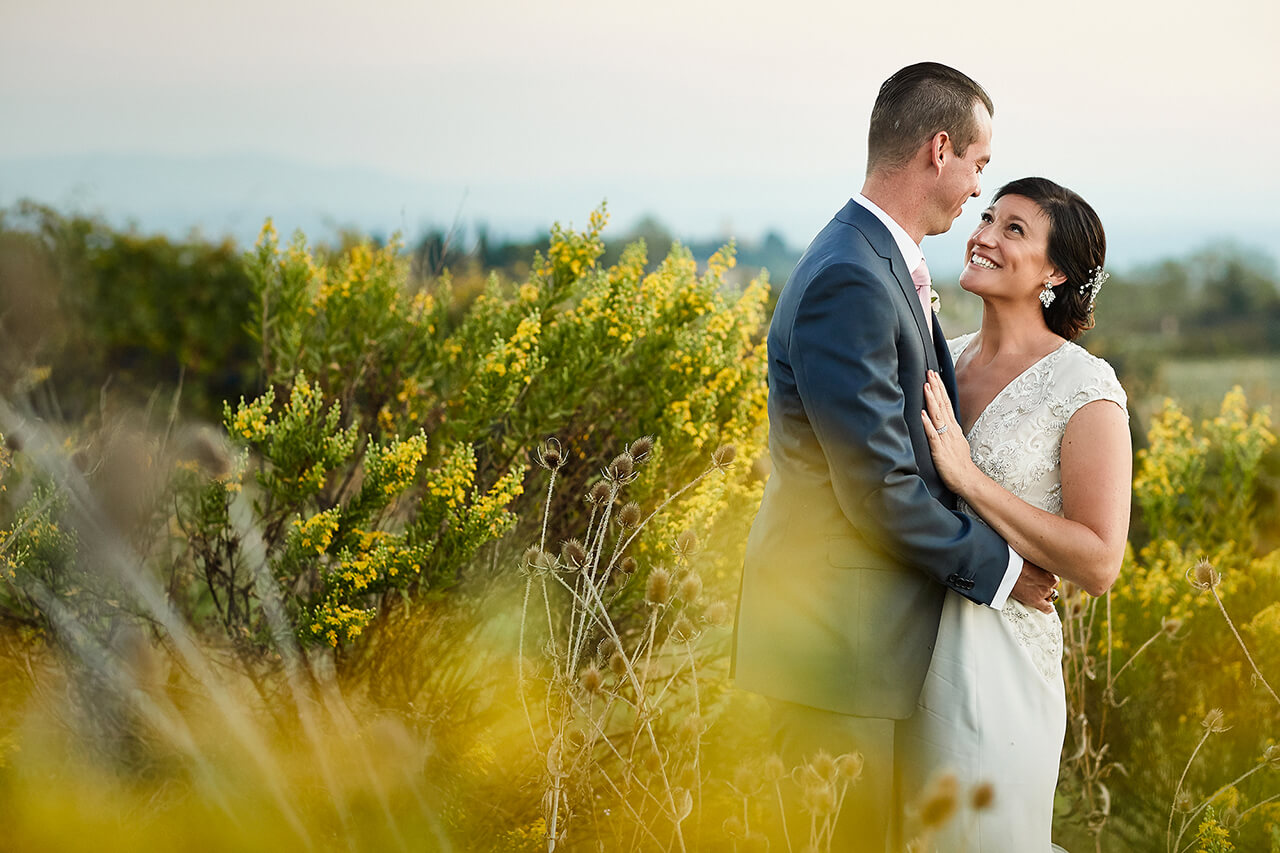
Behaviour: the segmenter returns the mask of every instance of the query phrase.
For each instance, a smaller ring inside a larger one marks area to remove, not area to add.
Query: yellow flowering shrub
[[[515,682],[510,620],[487,621],[491,600],[519,582],[518,551],[546,517],[551,547],[598,511],[581,498],[603,480],[600,452],[649,434],[651,460],[628,485],[629,506],[607,525],[610,543],[631,533],[634,513],[662,509],[628,547],[632,580],[609,591],[621,631],[662,597],[657,668],[646,677],[651,698],[679,712],[651,722],[661,742],[681,745],[679,763],[696,754],[699,720],[684,711],[695,661],[708,721],[723,714],[725,651],[741,552],[763,480],[754,463],[763,453],[766,423],[764,333],[767,280],[741,287],[725,279],[734,262],[731,245],[702,265],[683,247],[651,262],[641,242],[626,248],[617,263],[603,264],[605,213],[600,209],[582,231],[557,225],[523,281],[417,278],[399,244],[354,243],[334,252],[309,246],[301,235],[283,243],[269,223],[246,260],[258,372],[254,389],[223,406],[221,428],[201,453],[169,453],[170,492],[155,502],[156,525],[128,554],[169,623],[152,624],[153,611],[75,583],[54,588],[60,600],[88,613],[102,601],[101,636],[111,638],[119,619],[162,639],[173,623],[215,651],[215,679],[227,675],[273,726],[303,731],[308,713],[346,705],[311,702],[334,685],[370,732],[392,717],[427,731],[441,750],[405,776],[451,778],[428,816],[459,839],[506,849],[544,849],[549,824],[535,815],[506,757],[514,754],[511,731],[489,740],[490,765],[465,749],[453,764],[450,737],[484,717],[500,732],[508,700],[492,701]],[[53,544],[64,525],[53,504],[46,526],[5,513],[0,548],[20,574],[41,565],[20,539]],[[569,465],[549,506],[544,485],[525,487],[533,449],[554,434]],[[299,661],[317,677],[301,685],[291,680],[288,632],[313,650]],[[514,799],[482,817],[472,806],[481,790]],[[283,761],[309,791],[321,789],[305,759]],[[57,577],[81,544],[68,533],[63,552],[48,551]],[[359,829],[366,791],[352,788],[349,803]],[[317,827],[317,837],[340,837],[340,822]],[[161,640],[165,660],[190,648]],[[667,503],[710,464],[715,472]],[[738,447],[736,464],[714,450],[723,444]],[[477,766],[477,778],[451,772],[467,762]],[[476,710],[464,723],[451,718],[465,706]],[[394,791],[396,816],[409,800]],[[554,597],[541,613],[560,610]]]
[[[422,522],[446,532],[467,529],[467,536],[500,535],[514,523],[533,523],[537,496],[520,494],[507,479],[540,440],[555,434],[576,459],[585,459],[624,436],[656,435],[662,459],[636,486],[638,498],[659,501],[698,470],[707,453],[721,444],[734,443],[746,460],[762,456],[767,416],[764,334],[769,287],[765,277],[740,290],[724,279],[736,261],[730,244],[700,265],[679,245],[652,266],[642,241],[628,246],[613,266],[601,266],[607,217],[603,207],[591,214],[584,230],[554,225],[545,252],[534,257],[528,281],[510,283],[491,274],[480,289],[458,287],[447,272],[429,282],[413,279],[396,242],[380,248],[361,244],[328,256],[308,249],[299,235],[285,248],[269,228],[247,262],[262,305],[255,325],[265,358],[263,369],[278,394],[301,371],[330,398],[342,401],[344,422],[384,443],[418,434],[432,437],[419,462],[434,474],[425,478],[426,499],[444,503],[422,512]],[[729,548],[721,571],[727,576],[741,553],[738,544],[762,484],[744,464],[714,496],[698,495],[687,521],[671,520],[666,526],[712,525],[718,514],[733,506],[735,520],[722,536]],[[228,429],[249,443],[259,442],[267,413],[260,407],[238,412]],[[483,495],[470,498],[476,481],[494,485],[510,502],[511,517],[495,513]],[[643,543],[656,555],[674,530],[654,528]],[[568,502],[556,509],[571,526],[582,508]],[[587,488],[591,474],[579,473],[568,491]],[[449,515],[465,504],[467,520]],[[377,479],[378,459],[364,463]]]
[[[1259,771],[1276,757],[1267,752],[1280,728],[1280,626],[1280,550],[1276,550],[1275,494],[1267,487],[1268,472],[1278,463],[1269,412],[1251,411],[1239,387],[1227,392],[1217,414],[1197,426],[1170,400],[1151,422],[1145,447],[1137,455],[1134,480],[1135,528],[1119,579],[1103,600],[1069,590],[1063,601],[1070,725],[1064,752],[1062,792],[1077,819],[1091,834],[1112,832],[1124,836],[1150,824],[1183,832],[1181,849],[1198,834],[1202,849],[1231,849],[1230,836],[1238,839],[1240,849],[1263,849],[1267,836],[1261,811],[1248,808],[1276,794],[1276,786]],[[1256,818],[1229,825],[1206,812],[1208,797],[1221,787],[1240,800],[1239,812]],[[1208,725],[1215,709],[1220,709],[1225,723]],[[1169,817],[1176,797],[1188,800]]]
[[[235,501],[252,504],[254,530],[261,531],[271,574],[289,594],[285,603],[302,640],[337,647],[357,638],[373,619],[384,595],[392,591],[410,591],[447,582],[481,545],[500,536],[513,524],[508,505],[521,494],[524,466],[515,465],[487,489],[477,483],[475,454],[470,445],[460,444],[434,468],[428,466],[430,443],[425,432],[358,442],[356,425],[343,426],[343,408],[300,372],[289,387],[287,404],[277,407],[275,388],[223,412],[228,437],[252,454],[255,488],[251,494],[236,489],[243,475],[211,480],[195,474],[180,509],[182,529],[195,543],[196,566],[225,625],[265,631],[252,575],[241,566],[244,537],[234,520]],[[357,252],[349,267],[358,275],[372,259]]]

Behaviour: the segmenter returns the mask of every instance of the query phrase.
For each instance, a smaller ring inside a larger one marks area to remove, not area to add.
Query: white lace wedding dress
[[[933,775],[952,771],[960,780],[961,810],[935,842],[938,853],[964,850],[973,853],[1037,853],[1050,851],[1053,804],[1066,721],[1066,705],[1062,670],[1063,636],[1059,615],[1032,610],[1011,598],[1000,611],[973,603],[948,589],[933,658],[916,712],[907,725],[898,746],[902,760],[902,793],[908,808]],[[978,417],[968,436],[974,461],[982,471],[1014,495],[1046,511],[1061,515],[1060,445],[1068,421],[1080,407],[1097,400],[1110,400],[1124,408],[1127,399],[1110,366],[1070,341],[1028,368],[1004,388]],[[990,808],[975,813],[968,805],[973,785],[990,781],[996,794]],[[956,361],[974,334],[948,341]]]

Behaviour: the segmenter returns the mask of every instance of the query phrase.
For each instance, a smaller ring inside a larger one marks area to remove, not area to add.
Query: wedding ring
[[[1051,590],[1048,598],[1049,602],[1056,602],[1059,597],[1059,592],[1057,588]]]
[[[936,428],[937,435],[940,435],[946,432],[949,427],[948,423]]]

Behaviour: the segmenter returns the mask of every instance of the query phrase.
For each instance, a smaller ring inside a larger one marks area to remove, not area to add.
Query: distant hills
[[[0,204],[8,205],[21,198],[32,198],[61,210],[103,214],[116,223],[134,222],[141,228],[181,235],[196,227],[209,236],[229,235],[240,241],[252,241],[269,215],[284,233],[298,228],[317,236],[346,226],[384,234],[399,230],[409,234],[438,223],[438,218],[421,212],[440,210],[465,198],[465,188],[403,179],[368,169],[318,166],[265,156],[233,155],[199,158],[180,158],[126,154],[99,154],[0,161]]]

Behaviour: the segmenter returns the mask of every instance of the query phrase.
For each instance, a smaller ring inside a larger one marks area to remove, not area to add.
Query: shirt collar
[[[892,236],[905,262],[909,273],[913,272],[924,258],[921,248],[907,233],[903,227],[877,205],[860,193],[853,197],[853,200],[875,215],[886,227]]]

